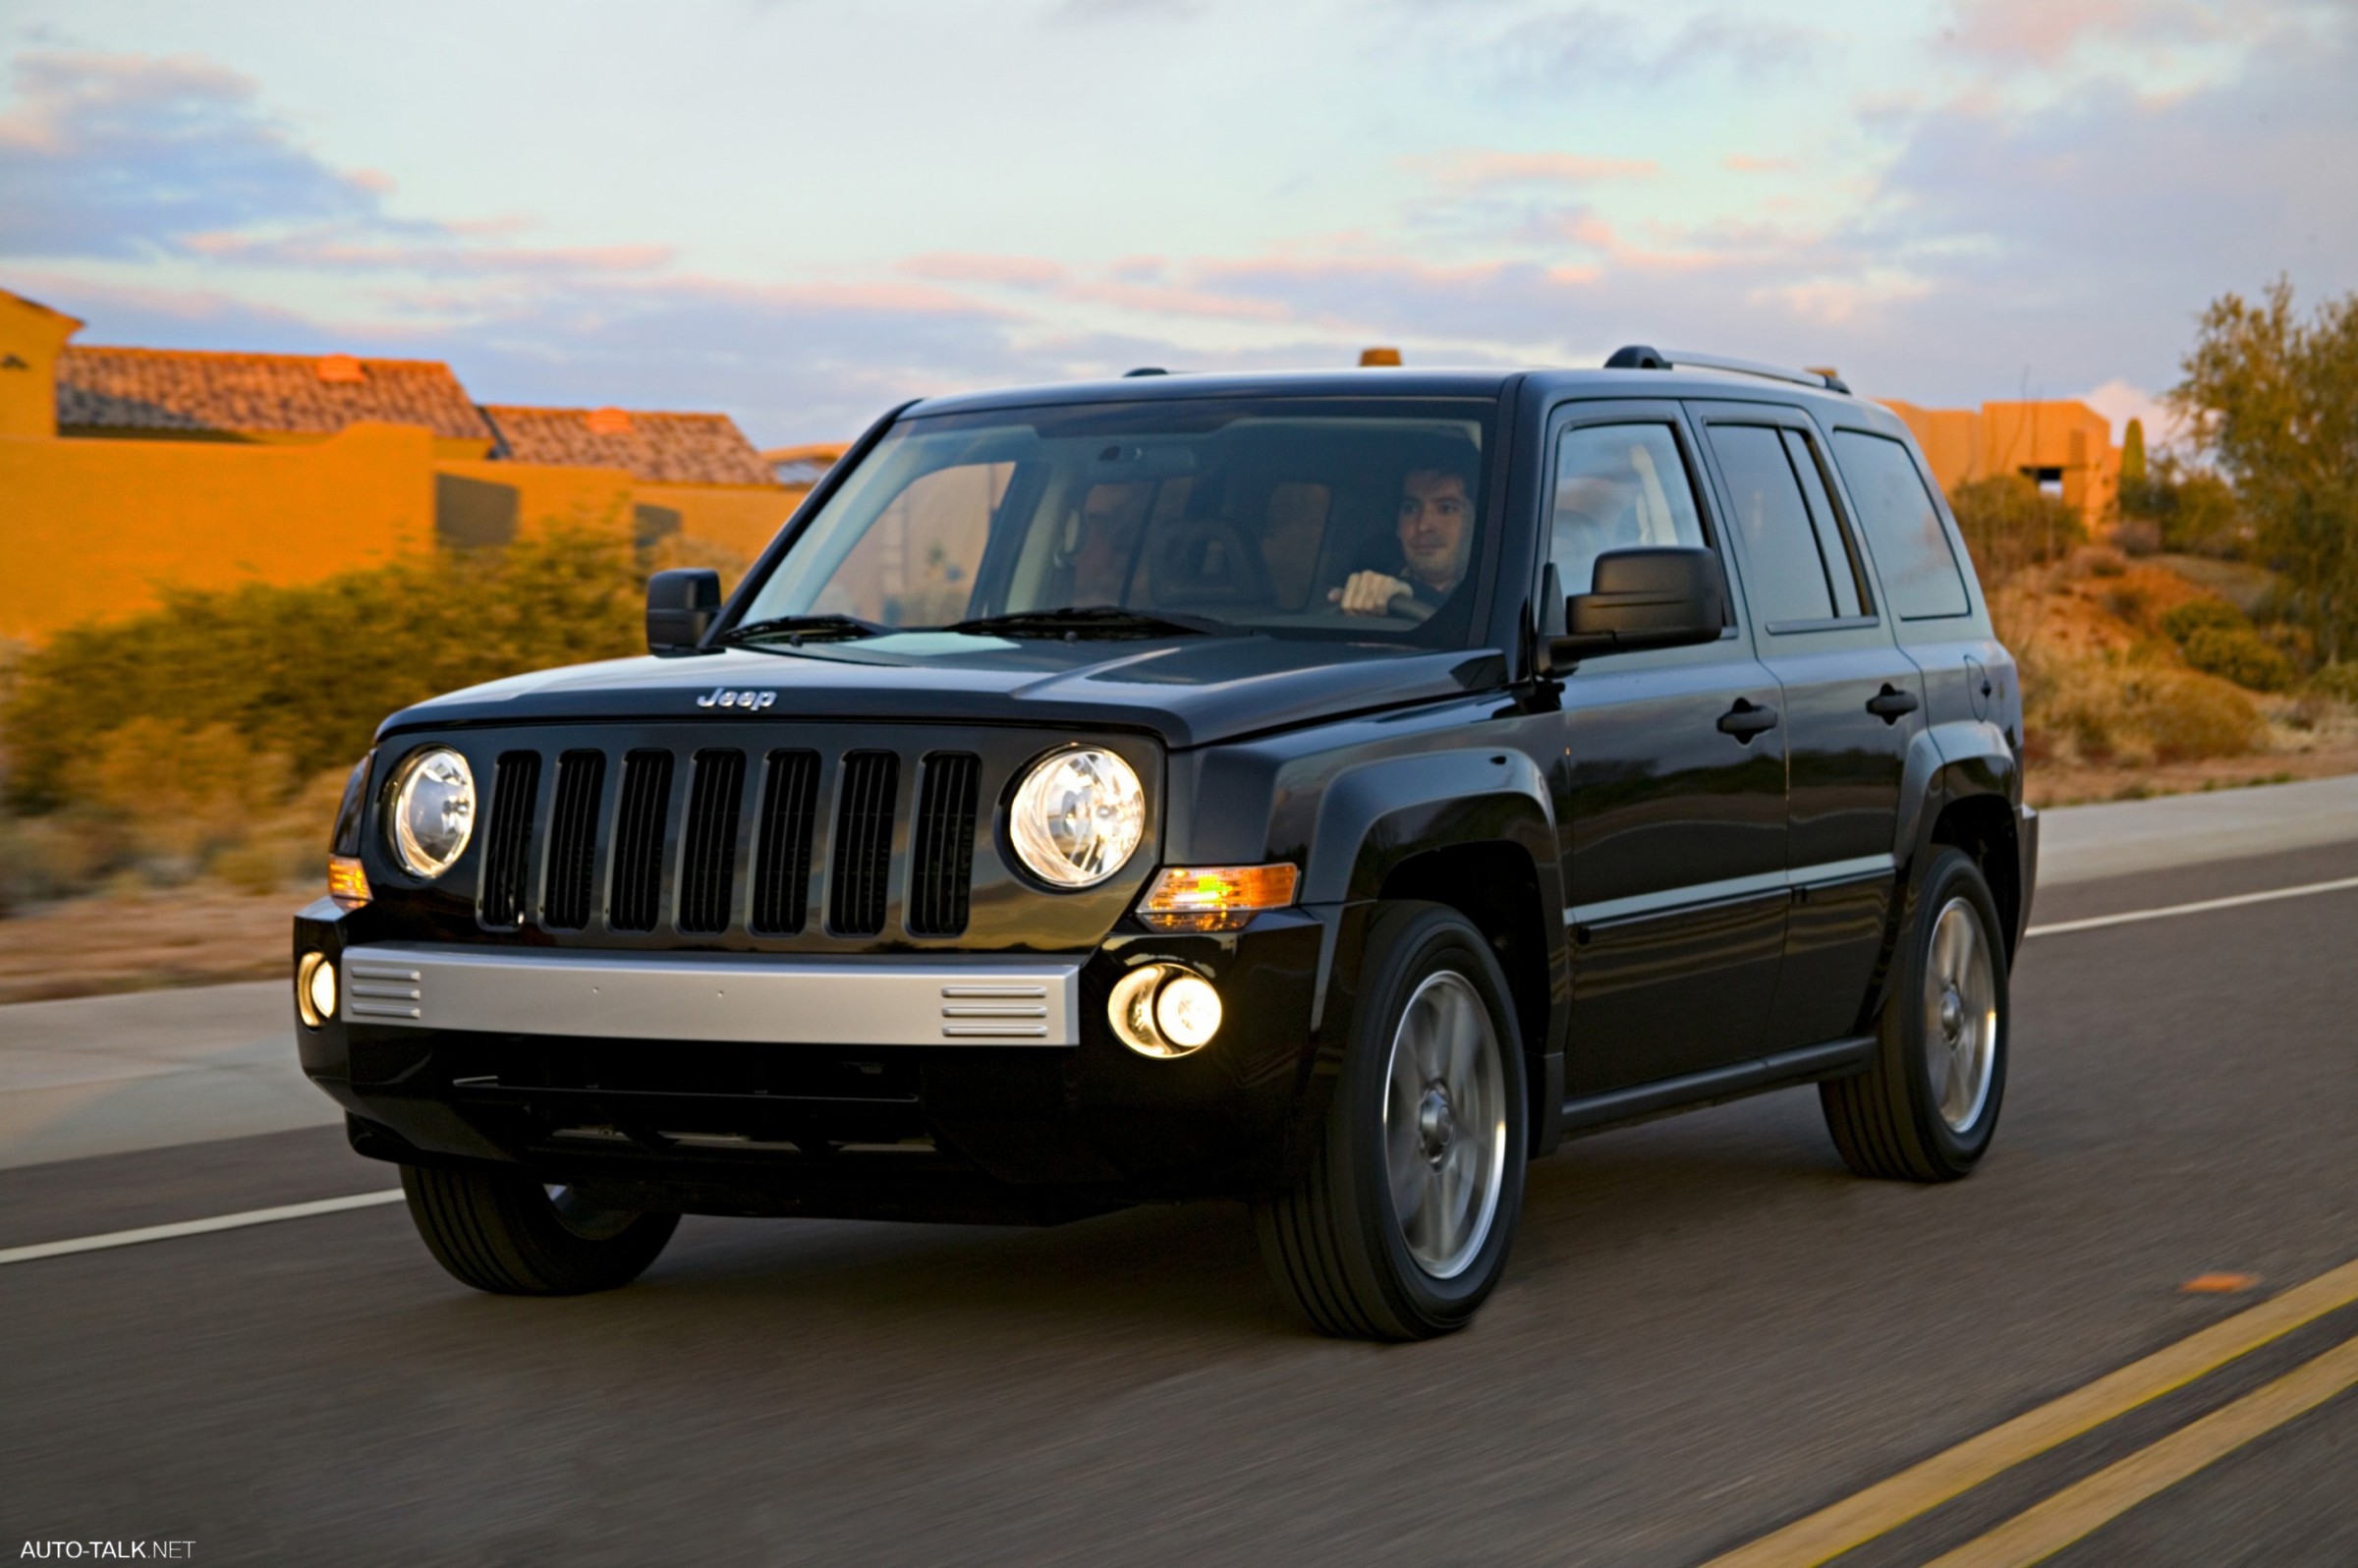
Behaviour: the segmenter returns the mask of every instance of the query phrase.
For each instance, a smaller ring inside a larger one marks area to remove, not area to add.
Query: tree
[[[2286,575],[2289,608],[2315,635],[2319,650],[2329,661],[2358,652],[2358,293],[2326,300],[2303,321],[2294,314],[2292,285],[2280,277],[2257,304],[2230,293],[2213,302],[2201,317],[2196,343],[2181,363],[2184,378],[2166,397],[2199,446],[2233,482],[2242,506],[2258,527],[2260,548]]]
[[[2124,491],[2144,484],[2147,477],[2147,462],[2144,431],[2141,419],[2131,418],[2127,422],[2124,434],[2119,478]]]

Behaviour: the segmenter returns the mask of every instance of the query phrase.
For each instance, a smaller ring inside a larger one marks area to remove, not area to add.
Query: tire
[[[1976,864],[1961,851],[1943,847],[1932,861],[1894,961],[1892,983],[1881,1018],[1873,1066],[1864,1074],[1819,1085],[1828,1132],[1847,1166],[1862,1176],[1929,1182],[1954,1180],[1971,1173],[1988,1148],[1998,1117],[2006,1077],[2009,1028],[2008,973],[1996,905]]]
[[[1306,1175],[1294,1188],[1260,1199],[1254,1208],[1264,1260],[1281,1299],[1307,1324],[1329,1335],[1398,1341],[1432,1337],[1465,1326],[1498,1281],[1511,1246],[1523,1198],[1528,1125],[1521,1038],[1502,975],[1484,937],[1456,912],[1442,906],[1402,901],[1381,906],[1372,922],[1341,1072]]]
[[[677,1227],[677,1214],[593,1209],[580,1204],[569,1188],[552,1191],[529,1175],[442,1170],[403,1165],[402,1182],[412,1218],[432,1256],[452,1276],[480,1291],[517,1295],[570,1295],[616,1288],[635,1280],[660,1254]]]

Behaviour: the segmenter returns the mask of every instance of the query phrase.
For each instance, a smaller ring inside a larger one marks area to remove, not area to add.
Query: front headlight
[[[1031,872],[1057,888],[1078,889],[1094,885],[1116,873],[1132,857],[1143,837],[1146,813],[1144,793],[1136,772],[1119,756],[1102,749],[1079,748],[1049,755],[1036,762],[1022,780],[1010,808],[1009,832],[1016,855]]]
[[[466,758],[454,750],[437,746],[417,753],[402,763],[392,797],[392,840],[398,858],[409,871],[423,878],[439,877],[457,861],[471,839],[476,808],[476,787]]]

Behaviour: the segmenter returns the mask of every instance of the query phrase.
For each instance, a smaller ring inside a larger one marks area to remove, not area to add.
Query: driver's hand
[[[1341,588],[1329,591],[1328,599],[1346,613],[1362,615],[1384,615],[1390,613],[1391,599],[1400,594],[1414,594],[1410,584],[1377,571],[1362,571],[1353,574]]]

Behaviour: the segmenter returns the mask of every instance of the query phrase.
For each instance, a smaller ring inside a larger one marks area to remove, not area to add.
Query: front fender
[[[1339,772],[1325,787],[1316,818],[1302,894],[1304,904],[1328,904],[1375,898],[1388,872],[1409,856],[1461,843],[1513,841],[1530,852],[1539,874],[1545,913],[1560,915],[1563,905],[1552,804],[1538,765],[1520,751],[1455,750],[1366,761]]]

